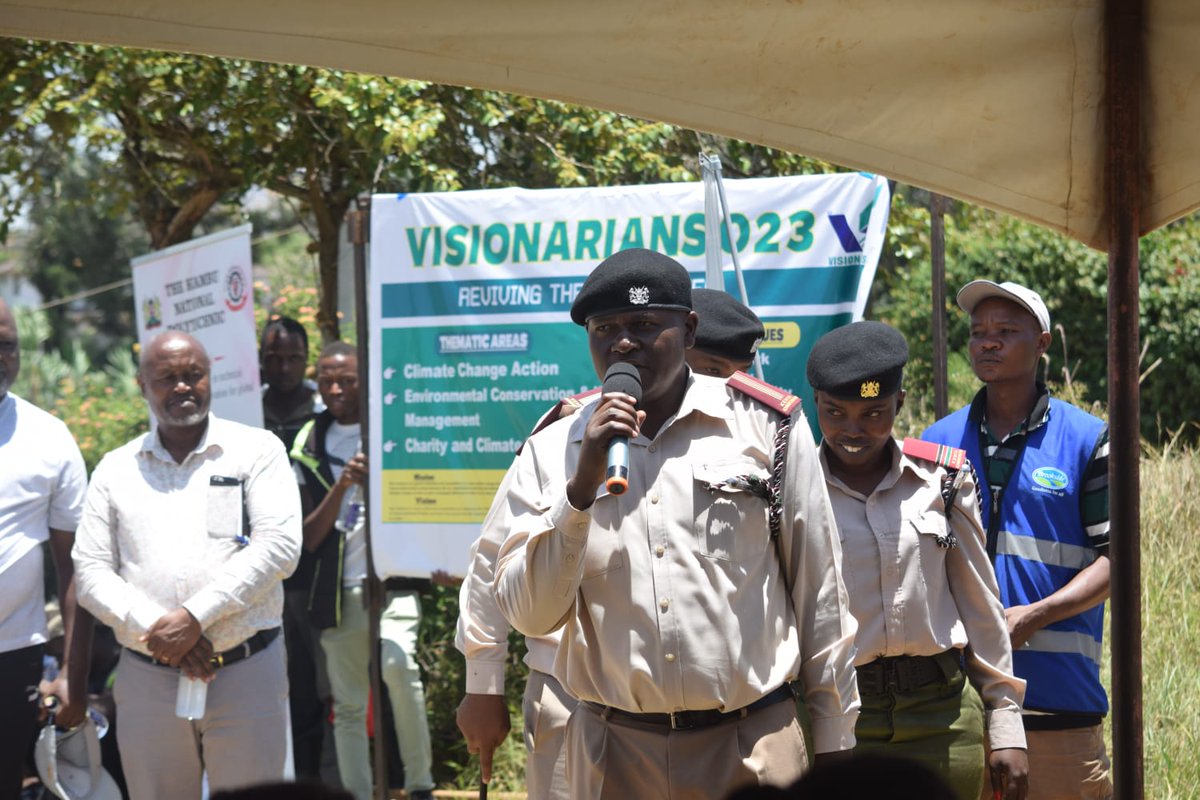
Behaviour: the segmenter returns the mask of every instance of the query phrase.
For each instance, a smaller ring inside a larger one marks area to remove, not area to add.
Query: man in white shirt
[[[87,676],[92,629],[91,615],[76,608],[74,579],[70,553],[86,487],[86,474],[82,455],[63,422],[8,391],[20,368],[18,333],[13,314],[4,299],[0,297],[0,721],[0,797],[15,797],[20,792],[23,763],[36,729],[38,684],[42,676],[44,644],[48,639],[43,582],[43,543],[48,541],[56,569],[60,602],[65,630],[65,666],[52,689],[62,703],[56,719],[63,727],[72,727],[83,721],[87,698]]]
[[[136,378],[157,423],[156,429],[107,454],[94,472],[73,554],[81,603],[112,628],[123,647],[114,694],[120,719],[119,748],[133,800],[169,797],[200,799],[204,772],[212,791],[291,777],[285,653],[279,634],[283,596],[282,581],[296,567],[301,539],[299,497],[284,448],[274,434],[210,415],[210,361],[202,345],[188,334],[170,331],[156,338],[144,349]],[[192,719],[176,716],[176,692],[185,677],[207,682],[206,707]]]

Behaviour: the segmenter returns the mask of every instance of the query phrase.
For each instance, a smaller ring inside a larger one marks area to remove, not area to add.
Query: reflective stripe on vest
[[[1022,650],[1052,653],[1059,653],[1080,654],[1098,665],[1102,657],[1102,644],[1086,633],[1082,632],[1062,631],[1043,629],[1034,633],[1023,646]]]
[[[1085,547],[1064,542],[1051,541],[1001,530],[997,542],[997,554],[1012,556],[1053,566],[1081,570],[1095,561],[1097,557],[1095,549],[1089,546]]]

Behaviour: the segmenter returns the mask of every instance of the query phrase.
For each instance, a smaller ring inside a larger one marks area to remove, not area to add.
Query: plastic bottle
[[[360,520],[365,508],[363,493],[360,485],[356,484],[352,487],[344,513],[339,526],[343,531],[348,532],[352,531]]]
[[[192,720],[201,719],[205,712],[207,689],[207,682],[201,679],[194,679],[181,672],[178,686],[176,704],[176,715],[181,718]]]

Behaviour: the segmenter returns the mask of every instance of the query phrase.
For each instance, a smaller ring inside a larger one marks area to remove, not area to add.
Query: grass
[[[1145,797],[1157,800],[1192,800],[1200,787],[1200,661],[1200,539],[1200,450],[1169,447],[1144,453],[1141,464],[1144,751]],[[517,690],[509,693],[513,713],[513,734],[497,756],[495,789],[522,790],[523,750],[519,736],[521,722]],[[461,690],[461,676],[456,674],[436,706],[445,745],[458,735],[452,727],[452,711]],[[442,784],[462,789],[475,786],[478,764],[459,750],[451,778]],[[523,667],[515,657],[509,678],[510,688],[519,690],[524,678]],[[1107,633],[1102,673],[1106,686],[1110,685],[1110,637]],[[445,614],[455,608],[452,600],[439,610]],[[1111,752],[1111,721],[1106,726]],[[459,658],[456,653],[445,653],[448,658]]]
[[[1194,798],[1200,785],[1200,750],[1196,747],[1200,729],[1200,627],[1198,619],[1197,591],[1200,587],[1200,482],[1200,452],[1194,449],[1179,451],[1169,447],[1143,456],[1141,471],[1141,495],[1144,744],[1145,796],[1159,800]],[[1110,657],[1106,647],[1104,675],[1108,677]]]

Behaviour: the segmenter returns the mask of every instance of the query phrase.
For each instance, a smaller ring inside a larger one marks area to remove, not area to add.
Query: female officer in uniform
[[[856,727],[857,749],[910,757],[941,773],[962,800],[979,800],[984,782],[984,724],[992,747],[989,765],[991,785],[1003,798],[1025,798],[1028,767],[1020,709],[1025,683],[1013,675],[1011,649],[994,574],[986,556],[973,475],[961,452],[907,439],[903,447],[892,437],[893,423],[906,395],[900,384],[909,349],[901,333],[879,322],[859,322],[830,331],[813,346],[807,368],[823,440],[819,450],[843,551],[843,576],[858,625],[856,667],[862,710]]]

